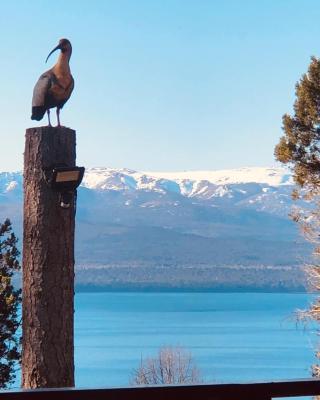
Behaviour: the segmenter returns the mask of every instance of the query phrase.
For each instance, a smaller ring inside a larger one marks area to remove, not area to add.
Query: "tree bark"
[[[22,388],[67,387],[74,387],[74,335],[73,331],[74,301],[74,249],[75,205],[71,204],[69,209],[61,208],[59,202],[59,194],[53,191],[46,182],[44,170],[58,165],[75,166],[76,152],[76,138],[75,131],[64,127],[41,127],[27,129],[26,136],[24,159],[24,222],[23,245],[23,314],[22,367]]]

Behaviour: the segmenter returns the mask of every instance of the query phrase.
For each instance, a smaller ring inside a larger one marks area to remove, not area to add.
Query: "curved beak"
[[[60,43],[59,45],[58,45],[51,51],[47,57],[46,61],[47,63],[47,61],[53,52],[54,52],[59,49],[61,49]]]

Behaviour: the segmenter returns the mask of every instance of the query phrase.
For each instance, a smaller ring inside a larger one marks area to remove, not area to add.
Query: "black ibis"
[[[31,119],[40,121],[46,112],[48,116],[48,123],[51,127],[50,116],[50,109],[56,107],[56,111],[58,126],[60,126],[60,111],[70,97],[74,87],[74,80],[71,74],[69,63],[72,51],[72,47],[70,41],[67,39],[61,39],[58,44],[49,54],[46,60],[46,63],[51,54],[57,50],[60,50],[60,54],[57,63],[50,69],[42,74],[39,79],[34,88],[32,102],[32,112]]]

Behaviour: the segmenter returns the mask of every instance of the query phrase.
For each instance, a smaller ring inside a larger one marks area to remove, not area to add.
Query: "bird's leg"
[[[56,113],[57,117],[58,127],[60,127],[61,126],[60,121],[60,109],[58,106],[56,109]]]
[[[51,128],[52,124],[51,126],[50,115],[50,109],[47,110],[48,122],[48,126],[50,126]]]

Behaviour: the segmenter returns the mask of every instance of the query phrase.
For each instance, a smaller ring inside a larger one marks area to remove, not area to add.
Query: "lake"
[[[314,349],[317,342],[317,335],[312,327],[297,326],[293,313],[297,309],[304,309],[314,296],[306,294],[266,293],[141,293],[119,292],[83,293],[76,293],[75,337],[76,386],[83,387],[127,386],[133,369],[139,365],[141,357],[154,356],[161,345],[182,346],[192,353],[205,381],[220,382],[229,382],[289,379],[309,377],[311,364],[315,362]]]

